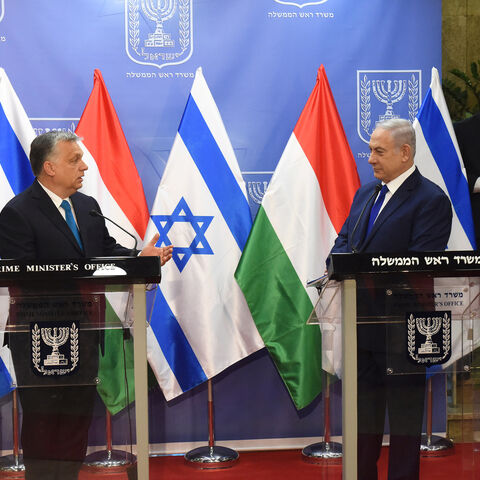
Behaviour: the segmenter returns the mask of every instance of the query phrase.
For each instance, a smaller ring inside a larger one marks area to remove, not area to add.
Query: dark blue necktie
[[[371,210],[367,229],[366,236],[369,234],[379,213],[384,201],[386,193],[389,191],[387,186],[388,185],[384,184]]]
[[[63,200],[60,206],[64,209],[65,213],[66,219],[67,224],[71,230],[80,247],[83,249],[83,246],[80,237],[79,231],[73,215],[71,207],[68,201],[67,200]]]

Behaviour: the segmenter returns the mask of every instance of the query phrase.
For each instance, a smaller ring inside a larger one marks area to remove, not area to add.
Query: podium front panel
[[[451,456],[460,467],[457,478],[474,479],[474,470],[480,466],[480,457],[478,453],[478,388],[477,384],[478,358],[477,348],[480,340],[480,279],[476,277],[438,277],[422,273],[396,272],[382,275],[360,274],[356,275],[357,393],[357,464],[358,478],[370,478],[375,467],[375,454],[380,444],[387,445],[390,469],[406,472],[419,471],[420,479],[432,478],[426,456]]]
[[[140,352],[135,352],[134,343],[145,337],[145,280],[159,280],[159,267],[133,269],[135,276],[129,276],[130,267],[137,259],[105,262],[94,258],[78,263],[77,274],[67,275],[59,269],[59,275],[18,276],[24,274],[22,267],[8,269],[18,278],[6,277],[0,290],[0,333],[2,344],[3,377],[4,393],[2,410],[11,405],[14,422],[2,422],[2,449],[16,453],[34,478],[56,471],[58,478],[71,478],[71,473],[80,469],[97,470],[108,465],[119,470],[138,469],[139,478],[148,478],[148,419],[146,375],[136,373],[146,370],[145,341]],[[9,467],[0,458],[0,473]],[[142,410],[135,408],[135,397]],[[89,276],[89,270],[100,274]]]
[[[475,479],[480,471],[480,377],[479,373],[480,313],[480,256],[475,252],[446,252],[378,253],[372,254],[332,254],[329,259],[329,279],[342,283],[342,343],[343,479],[376,478],[376,455],[383,443],[382,457],[394,477],[427,479],[434,478],[438,462],[455,472],[455,479]]]

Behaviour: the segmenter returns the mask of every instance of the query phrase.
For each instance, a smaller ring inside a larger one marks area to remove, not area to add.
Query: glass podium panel
[[[94,266],[102,259],[88,259],[76,261],[78,276],[41,275],[37,278],[6,278],[0,288],[0,332],[1,350],[0,375],[1,449],[4,454],[0,459],[0,476],[27,470],[31,478],[42,478],[56,471],[56,478],[76,478],[81,469],[92,470],[96,473],[138,472],[138,477],[148,479],[148,420],[146,358],[145,283],[159,280],[159,260],[131,259],[110,259],[108,272],[90,276],[84,270],[102,270]],[[25,266],[20,263],[13,272],[21,274]]]
[[[376,460],[381,444],[388,445],[388,467],[390,471],[402,472],[406,475],[419,473],[420,480],[432,478],[433,458],[426,462],[421,460],[425,457],[447,457],[454,464],[458,479],[474,479],[479,466],[477,433],[478,403],[476,396],[476,375],[478,364],[476,349],[480,340],[479,305],[479,279],[475,277],[436,277],[412,273],[398,273],[385,275],[359,274],[356,279],[357,339],[357,354],[358,478],[376,478]]]
[[[132,319],[128,309],[130,286],[126,285],[105,288],[101,286],[87,288],[83,285],[79,287],[57,286],[53,289],[2,287],[3,325],[2,334],[8,355],[4,355],[6,368],[12,377],[10,403],[15,402],[18,413],[11,426],[12,436],[5,435],[2,449],[22,452],[23,465],[40,478],[47,472],[55,472],[68,478],[81,468],[96,468],[102,464],[102,458],[116,466],[132,464],[134,438],[128,433],[135,430],[135,424],[129,425],[127,420],[135,422],[134,412],[121,412],[129,409],[134,391],[132,372],[133,360],[131,352],[127,359],[126,352],[132,349],[130,334]],[[0,464],[0,471],[10,471],[13,457]],[[13,433],[17,428],[20,436],[14,440]],[[108,415],[110,424],[108,430],[105,423]],[[119,415],[110,415],[109,410]],[[130,384],[125,383],[130,376]]]

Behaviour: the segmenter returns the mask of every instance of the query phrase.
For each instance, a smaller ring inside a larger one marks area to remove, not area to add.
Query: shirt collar
[[[63,200],[63,199],[53,192],[46,187],[39,181],[38,182],[39,184],[44,190],[50,198],[56,207],[59,208]],[[72,205],[71,204],[71,202],[70,198],[65,199]]]
[[[409,169],[404,172],[397,177],[386,184],[388,188],[388,191],[393,195],[403,183],[415,170],[415,165],[412,165]],[[382,185],[384,184],[382,181]]]

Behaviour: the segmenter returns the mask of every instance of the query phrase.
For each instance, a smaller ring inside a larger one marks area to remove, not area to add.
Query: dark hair
[[[80,137],[71,132],[65,131],[50,131],[36,137],[31,144],[30,157],[30,162],[33,173],[37,177],[42,171],[44,163],[53,152],[57,144],[62,141],[66,141],[71,142],[80,140]]]

